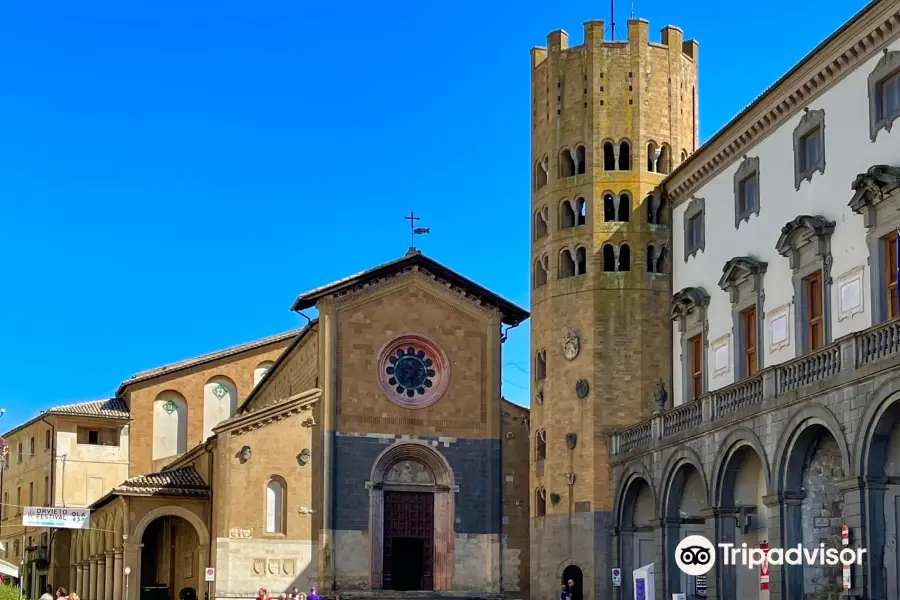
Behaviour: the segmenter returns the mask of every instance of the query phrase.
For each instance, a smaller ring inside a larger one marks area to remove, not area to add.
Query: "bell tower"
[[[563,580],[574,579],[583,600],[614,599],[611,575],[616,518],[613,511],[616,482],[610,481],[608,435],[611,430],[638,422],[657,410],[656,393],[660,380],[671,391],[672,328],[669,317],[670,279],[671,213],[657,190],[659,182],[697,148],[697,42],[683,40],[683,31],[671,25],[662,29],[659,42],[649,40],[649,22],[633,18],[627,24],[627,41],[605,41],[603,21],[585,22],[583,44],[569,47],[566,31],[550,32],[546,47],[532,48],[531,329],[532,358],[531,435],[531,593],[534,598],[557,598]]]

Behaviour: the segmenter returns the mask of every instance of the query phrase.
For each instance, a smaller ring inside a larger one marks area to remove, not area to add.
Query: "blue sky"
[[[288,310],[296,294],[402,255],[410,243],[405,215],[414,210],[432,233],[417,240],[425,253],[526,308],[529,303],[529,48],[545,44],[548,31],[565,28],[573,45],[581,42],[583,20],[610,18],[608,1],[427,2],[191,1],[49,3],[8,0],[0,11],[0,272],[0,399],[6,430],[52,405],[107,397],[134,372],[301,326],[305,321]],[[705,140],[864,4],[824,0],[815,7],[765,0],[749,2],[638,0],[634,15],[649,20],[653,40],[671,22],[699,41],[701,140]],[[528,403],[528,324],[512,331],[504,351],[503,394],[519,403]],[[624,35],[629,2],[618,3],[618,40]]]

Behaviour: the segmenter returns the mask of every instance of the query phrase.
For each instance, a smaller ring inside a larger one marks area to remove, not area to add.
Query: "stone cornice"
[[[225,421],[214,429],[214,433],[218,435],[227,432],[231,432],[236,435],[251,431],[288,418],[305,411],[310,411],[319,400],[322,394],[322,389],[314,388],[251,412],[246,413]],[[310,418],[311,423],[304,422],[304,426],[314,426],[314,421]]]
[[[811,53],[743,110],[675,170],[662,184],[674,207],[685,201],[702,185],[742,156],[752,147],[790,119],[806,105],[863,63],[876,55],[880,49],[900,35],[900,5],[890,0],[876,0],[871,3],[815,49]]]

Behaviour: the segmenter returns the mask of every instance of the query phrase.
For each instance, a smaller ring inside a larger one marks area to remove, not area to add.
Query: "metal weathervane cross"
[[[423,228],[415,226],[416,222],[420,220],[420,217],[416,217],[412,211],[409,216],[404,217],[405,220],[409,220],[410,224],[411,239],[410,246],[411,249],[415,249],[415,245],[414,240],[416,235],[421,235],[430,233],[430,228]]]

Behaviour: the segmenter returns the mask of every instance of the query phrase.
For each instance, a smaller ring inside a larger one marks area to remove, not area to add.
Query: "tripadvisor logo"
[[[824,543],[814,548],[805,548],[801,545],[784,550],[779,548],[764,550],[760,548],[749,548],[745,542],[739,548],[731,543],[722,543],[717,546],[723,551],[722,565],[744,565],[751,569],[767,564],[776,565],[839,565],[862,564],[866,549],[842,548],[826,548]],[[696,535],[683,538],[676,548],[675,561],[679,568],[688,576],[699,576],[708,573],[716,563],[716,548],[706,537]]]

